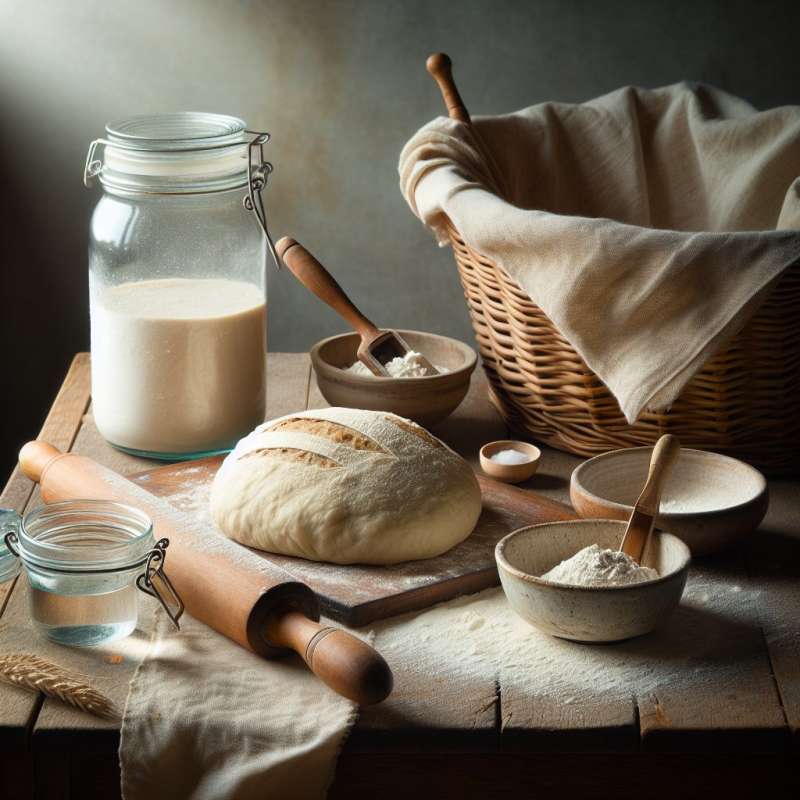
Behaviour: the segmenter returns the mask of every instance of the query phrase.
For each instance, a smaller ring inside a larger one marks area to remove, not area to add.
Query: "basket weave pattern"
[[[791,470],[800,451],[800,263],[789,268],[750,322],[696,374],[670,409],[661,413],[644,412],[634,425],[628,425],[615,399],[559,332],[557,328],[501,267],[468,246],[450,223],[448,231],[490,388],[490,398],[511,429],[583,457],[630,446],[651,445],[664,433],[675,434],[684,446],[727,453],[773,473]]]

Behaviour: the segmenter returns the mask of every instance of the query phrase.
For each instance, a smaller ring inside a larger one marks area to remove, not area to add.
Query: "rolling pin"
[[[27,477],[40,484],[41,496],[45,503],[87,498],[127,503],[147,513],[153,522],[155,538],[169,538],[166,572],[189,613],[195,618],[244,647],[266,658],[277,658],[291,650],[299,654],[314,673],[336,692],[362,705],[378,703],[390,694],[393,683],[391,670],[380,654],[360,639],[340,629],[319,625],[320,606],[312,590],[278,567],[264,561],[256,571],[238,564],[221,553],[208,552],[195,546],[194,541],[207,535],[203,527],[171,506],[118,474],[87,457],[73,453],[62,453],[45,441],[31,441],[19,453],[20,468]]]

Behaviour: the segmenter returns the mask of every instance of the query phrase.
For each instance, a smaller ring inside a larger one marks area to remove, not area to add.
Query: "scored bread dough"
[[[247,546],[278,553],[340,564],[390,564],[440,555],[470,535],[481,512],[480,488],[471,467],[463,459],[419,425],[390,413],[334,407],[291,414],[265,423],[243,438],[225,459],[212,485],[211,512],[214,520],[225,535]]]

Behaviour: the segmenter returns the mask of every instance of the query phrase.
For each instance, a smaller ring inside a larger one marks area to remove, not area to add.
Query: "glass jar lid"
[[[107,138],[94,140],[90,145],[84,168],[84,184],[89,188],[97,177],[107,192],[122,196],[199,194],[226,191],[247,187],[247,193],[243,198],[244,208],[253,213],[264,234],[275,265],[280,268],[280,261],[268,229],[266,210],[262,194],[274,166],[264,158],[264,146],[270,139],[270,133],[247,130],[246,123],[237,117],[205,112],[175,112],[164,114],[131,117],[106,125]]]
[[[176,112],[164,114],[136,116],[109,123],[106,127],[106,138],[93,143],[87,163],[87,176],[97,176],[104,188],[114,193],[133,194],[184,194],[235,189],[248,185],[249,152],[250,138],[244,121],[232,116],[201,112]],[[103,162],[93,160],[97,145],[104,145]]]

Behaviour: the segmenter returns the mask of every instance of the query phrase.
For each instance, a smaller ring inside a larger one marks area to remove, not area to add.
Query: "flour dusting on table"
[[[664,625],[652,634],[612,645],[590,646],[560,639],[537,630],[512,612],[500,588],[445,603],[423,613],[401,616],[376,624],[376,646],[393,667],[398,689],[392,701],[397,715],[414,719],[416,705],[403,699],[403,686],[410,694],[433,675],[439,675],[437,705],[462,709],[465,702],[473,703],[476,721],[484,714],[488,704],[498,704],[502,728],[522,723],[512,718],[519,697],[526,697],[532,715],[550,728],[565,730],[586,726],[587,716],[599,708],[604,718],[613,713],[617,725],[633,724],[637,707],[644,713],[663,692],[673,696],[687,690],[695,697],[705,686],[711,692],[726,683],[751,698],[771,687],[769,673],[761,669],[763,650],[759,622],[760,592],[738,584],[731,586],[729,576],[713,572],[693,572],[681,605]],[[753,682],[753,674],[764,679],[766,686]],[[476,696],[475,686],[488,689]],[[502,687],[501,695],[493,692],[494,686]]]

